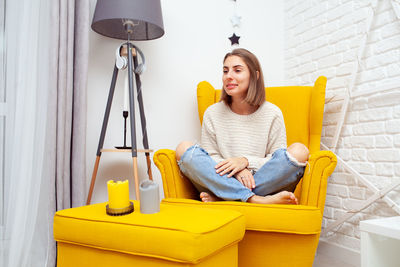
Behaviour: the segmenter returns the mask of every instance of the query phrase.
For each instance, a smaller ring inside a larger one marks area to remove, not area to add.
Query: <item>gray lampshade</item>
[[[123,20],[132,20],[136,24],[133,28],[133,34],[130,35],[130,40],[149,40],[156,39],[164,35],[164,30],[163,23],[160,0],[98,0],[96,6],[91,27],[96,32],[102,35],[113,38],[127,40],[128,36],[123,24]]]

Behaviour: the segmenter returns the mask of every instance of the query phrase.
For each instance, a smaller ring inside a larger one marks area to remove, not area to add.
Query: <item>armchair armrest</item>
[[[327,180],[334,170],[336,166],[337,162],[336,156],[333,152],[329,151],[319,151],[311,154],[309,160],[309,165],[306,169],[303,177],[300,190],[301,194],[300,200],[300,204],[309,206],[313,206],[317,207],[321,210],[321,214],[323,214],[326,196],[327,186]]]
[[[324,207],[326,196],[327,184],[327,180],[336,167],[337,161],[336,155],[330,151],[318,151],[310,155],[309,162],[301,182],[296,189],[296,195],[299,199],[299,204],[309,206],[317,207],[321,210],[321,214],[323,214]],[[198,192],[188,179],[180,172],[176,159],[174,150],[166,149],[162,149],[155,152],[153,159],[155,164],[160,171],[162,177],[164,194],[165,198],[176,198],[199,199]]]
[[[156,151],[153,157],[153,161],[158,168],[160,172],[162,177],[164,194],[165,198],[180,198],[199,199],[198,193],[196,189],[188,179],[180,172],[177,162],[174,150],[166,149],[161,149]]]

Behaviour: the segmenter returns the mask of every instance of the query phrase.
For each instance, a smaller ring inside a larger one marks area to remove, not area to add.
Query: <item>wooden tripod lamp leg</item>
[[[137,161],[137,157],[132,157],[133,161],[133,166],[134,178],[135,188],[136,200],[139,200],[140,195],[139,190],[139,183],[138,170]]]
[[[134,178],[135,185],[136,199],[139,200],[139,179],[138,175],[137,156],[136,132],[135,119],[134,95],[133,84],[133,73],[132,50],[131,48],[132,44],[128,42],[127,44],[128,56],[128,71],[129,93],[130,116],[131,136],[131,144],[132,148],[131,150],[133,162],[133,166]]]
[[[150,180],[153,180],[151,168],[151,163],[150,154],[148,153],[146,153],[147,168],[147,172]]]
[[[118,74],[118,68],[114,65],[114,69],[111,83],[108,98],[105,112],[103,120],[102,128],[98,145],[95,164],[92,176],[90,188],[86,204],[88,205],[90,204],[93,191],[97,174],[101,153],[101,150],[103,146],[104,142],[105,135],[108,122],[113,97],[115,89],[115,86]]]
[[[140,76],[138,73],[135,73],[135,78],[137,90],[137,98],[139,106],[139,108],[141,123],[142,130],[143,142],[144,149],[148,150],[149,148],[147,133],[146,119],[144,111],[141,83]],[[150,180],[153,180],[152,176],[150,155],[147,151],[146,153],[147,167],[147,172]],[[133,57],[134,68],[136,69],[138,66],[138,62],[136,54]]]
[[[99,156],[96,156],[96,159],[92,175],[90,187],[87,199],[86,205],[90,205],[92,195],[95,183],[96,178],[99,165],[100,158],[100,154]]]

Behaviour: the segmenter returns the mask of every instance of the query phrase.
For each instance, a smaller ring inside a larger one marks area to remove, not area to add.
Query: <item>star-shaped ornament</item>
[[[235,14],[235,15],[230,18],[232,19],[230,19],[233,26],[234,27],[239,27],[241,23],[241,17]]]
[[[237,44],[238,46],[239,44],[239,40],[240,36],[236,36],[236,35],[234,32],[233,35],[230,37],[229,38],[230,42],[231,40],[231,45]]]

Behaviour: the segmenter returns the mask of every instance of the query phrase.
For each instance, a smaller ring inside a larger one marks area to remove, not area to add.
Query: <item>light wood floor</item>
[[[317,254],[314,261],[313,267],[360,267],[338,260],[340,259],[335,259],[326,255],[317,253]]]

